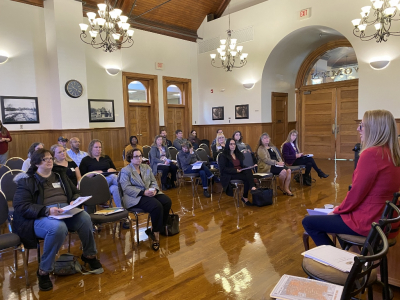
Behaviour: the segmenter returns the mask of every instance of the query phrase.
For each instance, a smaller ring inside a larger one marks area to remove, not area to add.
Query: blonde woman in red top
[[[357,166],[353,174],[352,187],[343,202],[332,211],[329,215],[321,216],[308,216],[303,219],[303,226],[307,232],[312,238],[317,246],[322,245],[334,245],[326,233],[349,234],[354,235],[367,236],[371,228],[372,222],[378,222],[385,206],[385,201],[391,200],[394,193],[399,191],[400,185],[400,150],[395,119],[389,111],[383,110],[372,110],[365,113],[363,118],[357,129],[360,135],[361,139],[362,148]]]

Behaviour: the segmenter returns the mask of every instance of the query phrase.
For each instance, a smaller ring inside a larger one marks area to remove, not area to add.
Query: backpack
[[[61,256],[56,260],[54,267],[54,274],[64,276],[68,275],[72,275],[80,272],[84,275],[91,274],[88,272],[86,273],[82,272],[83,268],[78,261],[77,257],[71,254],[67,253],[66,254],[59,255]]]

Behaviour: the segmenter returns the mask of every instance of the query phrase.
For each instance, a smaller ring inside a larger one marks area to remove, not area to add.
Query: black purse
[[[167,230],[159,232],[163,235],[168,236],[176,235],[180,232],[179,225],[179,216],[178,214],[174,214],[173,210],[171,208],[171,212],[168,217],[167,221],[166,229]]]
[[[273,203],[273,189],[265,188],[259,188],[255,190],[251,190],[252,197],[253,201],[253,205],[255,205],[259,207],[263,206],[272,205]]]

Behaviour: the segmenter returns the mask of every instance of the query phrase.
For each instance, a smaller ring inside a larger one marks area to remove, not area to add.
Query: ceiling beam
[[[214,15],[215,19],[220,18],[228,6],[231,1],[232,0],[222,0],[221,4],[220,5],[216,11],[215,11]]]

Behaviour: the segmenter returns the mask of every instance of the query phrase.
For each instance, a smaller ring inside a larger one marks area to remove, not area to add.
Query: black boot
[[[53,285],[49,277],[49,275],[48,273],[44,275],[40,275],[39,270],[37,271],[37,275],[39,283],[39,289],[42,291],[48,291],[53,289]]]
[[[326,178],[330,175],[324,173],[322,170],[320,170],[317,172],[319,177],[322,178]]]
[[[308,174],[304,174],[303,179],[303,181],[304,185],[309,186],[311,186],[312,178],[311,180],[311,175],[309,172]]]

